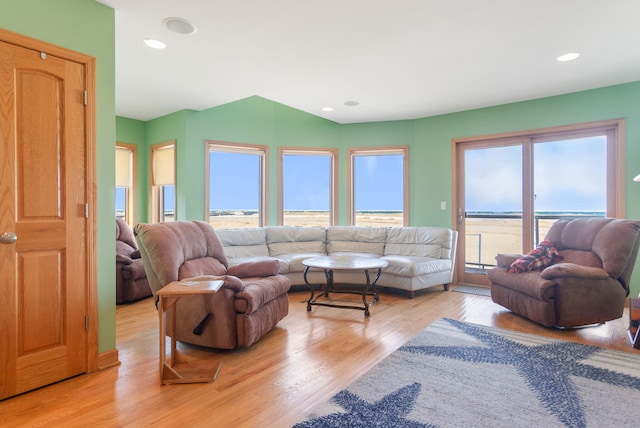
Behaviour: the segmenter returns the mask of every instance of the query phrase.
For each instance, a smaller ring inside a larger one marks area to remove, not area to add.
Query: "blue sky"
[[[356,211],[403,211],[403,198],[404,178],[402,173],[403,169],[403,156],[397,153],[396,155],[374,156],[356,156],[354,164],[356,177],[355,190],[356,199],[355,204]]]
[[[251,154],[239,154],[224,152],[213,152],[214,156],[210,155],[210,206],[219,209],[240,209],[259,210],[259,185],[260,179],[259,174],[260,156]]]
[[[219,209],[258,209],[258,179],[257,172],[260,158],[256,155],[237,154],[222,152],[216,152],[211,158],[210,206]],[[355,166],[358,179],[356,183],[356,210],[403,210],[402,173],[403,163],[401,155],[387,155],[385,156],[357,156]],[[330,156],[285,155],[283,183],[284,191],[284,210],[330,210]]]
[[[561,141],[538,143],[534,144],[534,177],[535,211],[606,211],[606,139],[601,136]],[[465,151],[465,199],[466,211],[518,211],[522,209],[522,158],[520,146],[509,146],[498,148]]]

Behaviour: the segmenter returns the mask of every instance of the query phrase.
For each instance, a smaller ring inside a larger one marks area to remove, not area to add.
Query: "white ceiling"
[[[97,0],[115,9],[116,25],[116,114],[144,121],[184,109],[202,110],[255,95],[340,123],[411,119],[542,97],[640,80],[640,0],[152,0]],[[183,35],[170,32],[161,22],[168,17],[184,18],[198,26],[195,34]],[[159,38],[168,45],[165,50],[153,50],[143,45],[143,38]],[[577,51],[582,54],[577,60],[563,64],[554,59],[561,54]],[[347,100],[359,101],[358,107],[344,106]],[[334,107],[334,112],[322,112],[324,106]]]

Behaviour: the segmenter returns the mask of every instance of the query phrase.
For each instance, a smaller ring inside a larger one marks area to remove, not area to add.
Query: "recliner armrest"
[[[235,265],[230,266],[227,270],[227,274],[240,278],[263,277],[274,276],[279,273],[280,263],[276,258],[272,260],[264,260],[240,263]]]
[[[558,263],[545,268],[542,272],[541,276],[545,279],[551,280],[555,278],[576,278],[583,279],[600,280],[609,278],[609,274],[602,268],[578,265],[573,263]]]
[[[222,288],[232,289],[235,292],[243,291],[246,285],[237,277],[229,275],[218,276],[216,275],[201,275],[201,276],[185,278],[181,278],[180,281],[203,281],[220,280],[224,281]]]
[[[495,258],[497,263],[497,267],[504,268],[509,268],[513,262],[514,262],[519,258],[523,256],[519,254],[497,254]]]

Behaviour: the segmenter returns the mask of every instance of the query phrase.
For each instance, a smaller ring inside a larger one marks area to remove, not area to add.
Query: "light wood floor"
[[[81,376],[0,402],[0,426],[69,426],[240,427],[288,427],[299,421],[319,403],[328,399],[430,324],[443,317],[633,352],[626,335],[627,316],[604,325],[571,331],[561,331],[545,329],[520,318],[495,304],[487,297],[442,290],[442,287],[434,287],[410,299],[400,295],[381,293],[381,302],[373,306],[371,319],[364,319],[362,311],[315,307],[311,313],[306,313],[306,292],[290,292],[290,313],[277,327],[251,348],[225,352],[180,345],[182,351],[192,356],[222,360],[223,367],[215,383],[159,386],[158,373],[158,327],[157,313],[151,299],[117,307],[117,344],[121,366]]]

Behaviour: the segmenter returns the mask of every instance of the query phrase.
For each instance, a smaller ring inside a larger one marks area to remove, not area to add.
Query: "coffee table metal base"
[[[376,284],[380,276],[382,269],[386,263],[381,264],[373,261],[373,265],[368,267],[346,267],[332,268],[331,257],[327,256],[303,261],[306,266],[304,272],[304,280],[310,291],[310,296],[307,302],[307,311],[310,312],[313,306],[325,306],[329,307],[360,310],[364,311],[365,318],[370,317],[370,306],[379,300]],[[362,290],[342,289],[336,289],[334,281],[334,270],[360,270],[361,268],[364,272],[367,281]],[[362,298],[362,306],[338,303],[332,302],[318,301],[319,298],[329,298],[331,294],[343,294],[360,295]],[[315,286],[308,281],[308,272],[311,267],[323,269],[326,280],[326,284],[323,290],[318,290],[320,294],[316,294]],[[376,274],[372,281],[370,275],[369,270],[376,269]]]

